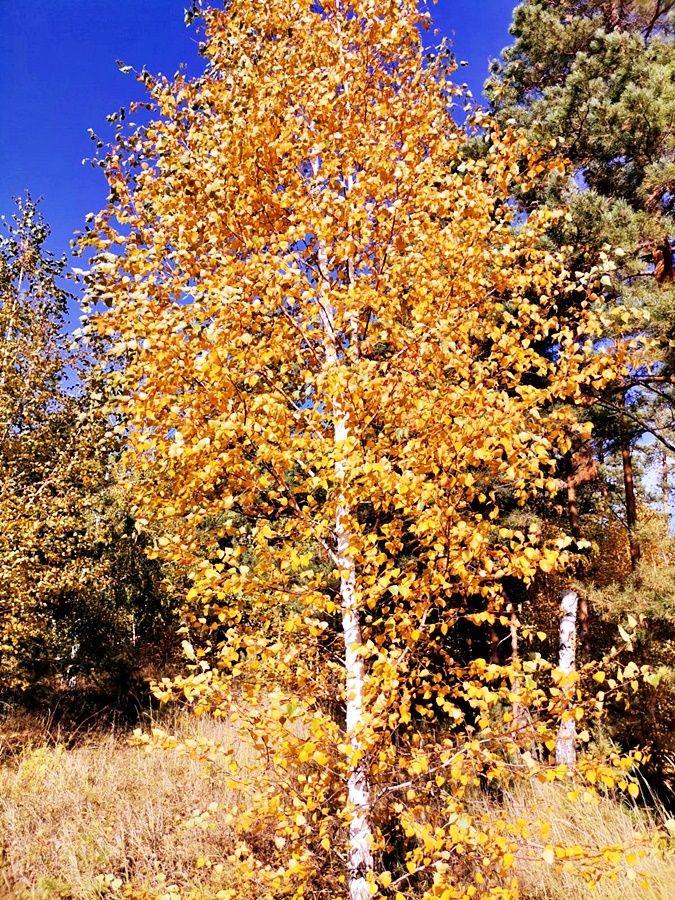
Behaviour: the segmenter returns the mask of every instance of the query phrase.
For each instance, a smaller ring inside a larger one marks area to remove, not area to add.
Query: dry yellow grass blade
[[[181,897],[214,897],[227,881],[226,862],[231,846],[228,824],[236,798],[224,791],[222,772],[173,752],[145,752],[143,748],[130,745],[127,735],[92,735],[80,746],[66,750],[63,745],[35,744],[5,761],[0,770],[0,898],[68,898],[74,900],[104,896],[123,896],[124,887],[131,886],[157,897],[176,889]],[[172,723],[172,732],[198,740],[202,738],[228,744],[236,743],[236,737],[225,723],[204,719],[185,718]],[[243,745],[238,752],[244,765],[253,763]]]
[[[610,797],[582,800],[569,798],[567,788],[559,784],[542,784],[534,782],[528,785],[519,785],[513,793],[507,793],[503,799],[503,805],[494,812],[510,821],[524,820],[529,826],[532,836],[532,845],[523,847],[516,859],[515,867],[524,897],[533,900],[609,900],[669,900],[675,895],[675,841],[668,847],[655,847],[655,836],[667,817],[664,811],[641,809]],[[546,828],[543,843],[549,846],[571,847],[579,845],[602,854],[603,850],[614,847],[634,848],[635,863],[626,867],[623,873],[618,865],[615,879],[606,878],[592,887],[580,877],[578,871],[563,872],[556,866],[548,865],[542,857],[539,846],[542,842],[541,824]],[[640,847],[645,849],[644,855],[640,855]]]

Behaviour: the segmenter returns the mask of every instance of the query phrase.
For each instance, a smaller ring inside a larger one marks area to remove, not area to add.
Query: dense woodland
[[[200,783],[192,759],[217,772],[226,835],[202,865],[210,880],[175,891],[103,865],[96,890],[48,887],[27,896],[436,898],[558,896],[526,880],[526,866],[547,868],[570,898],[573,877],[588,885],[620,876],[619,897],[651,897],[645,866],[672,853],[673,828],[654,822],[639,841],[598,843],[591,834],[552,837],[547,807],[509,819],[508,799],[533,786],[564,792],[569,822],[601,802],[670,814],[675,806],[675,538],[671,521],[675,486],[675,101],[674,4],[665,0],[525,0],[514,10],[511,44],[491,66],[482,108],[459,87],[451,47],[435,42],[432,9],[404,0],[232,0],[192,10],[201,30],[202,76],[136,76],[143,94],[117,132],[95,161],[109,183],[108,205],[84,224],[74,244],[79,269],[45,250],[49,229],[28,194],[9,209],[0,241],[0,689],[5,708],[61,717],[67,730],[85,719],[138,726],[133,740],[147,752],[178,753],[175,778]],[[186,738],[146,721],[174,702],[229,733]],[[75,335],[65,329],[67,303],[80,295],[86,317]]]

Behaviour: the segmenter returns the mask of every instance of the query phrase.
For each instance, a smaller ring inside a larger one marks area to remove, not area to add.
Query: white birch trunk
[[[346,736],[353,754],[357,755],[357,762],[352,766],[347,785],[348,790],[349,822],[348,879],[350,900],[368,900],[371,896],[367,876],[373,869],[370,786],[364,761],[358,758],[362,751],[363,703],[365,679],[365,670],[362,652],[363,642],[356,593],[356,572],[354,560],[350,550],[350,510],[343,491],[346,469],[343,452],[350,435],[348,416],[338,396],[333,402],[333,415],[336,483],[339,494],[335,517],[336,558],[340,574],[340,592],[345,658]],[[337,368],[338,356],[333,311],[320,293],[318,299],[324,338],[326,365],[329,370]],[[319,264],[321,278],[327,281],[328,263],[324,253],[320,251]]]
[[[520,666],[518,630],[518,620],[516,611],[511,607],[509,627],[511,648],[511,664],[512,668],[511,689],[514,697],[512,705],[512,733],[515,743],[522,742],[523,734],[526,724],[523,707],[520,702],[521,679],[517,671]]]
[[[348,508],[341,503],[336,510],[336,531],[338,564],[341,572],[340,587],[345,655],[346,733],[353,753],[358,754],[362,750],[360,733],[363,723],[363,699],[365,676],[363,657],[360,653],[363,644],[358,610],[356,606],[356,576],[354,563],[349,552]],[[373,870],[372,835],[370,824],[370,793],[367,775],[363,760],[359,760],[353,767],[348,780],[348,799],[351,815],[349,826],[349,887],[351,900],[367,900],[371,896],[366,875]],[[348,434],[343,421],[335,424],[336,444],[341,434],[346,438]]]
[[[568,590],[563,593],[561,605],[562,614],[560,632],[559,668],[567,682],[576,667],[576,642],[577,618],[579,599],[575,591]],[[576,723],[571,701],[575,686],[567,684],[563,689],[568,695],[568,709],[561,722],[557,736],[555,753],[557,765],[565,765],[572,770],[575,766],[577,757],[576,742]]]

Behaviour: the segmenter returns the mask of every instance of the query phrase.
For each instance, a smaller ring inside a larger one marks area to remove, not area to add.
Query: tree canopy
[[[347,858],[343,892],[360,900],[395,882],[423,896],[460,897],[473,884],[498,897],[513,858],[512,846],[462,807],[462,796],[479,774],[491,781],[513,777],[512,755],[535,741],[553,742],[557,720],[513,718],[523,689],[530,705],[569,717],[567,692],[541,690],[510,666],[492,666],[475,650],[485,625],[504,619],[509,583],[524,584],[564,563],[571,540],[560,530],[512,527],[510,513],[558,492],[557,461],[586,430],[573,412],[586,384],[606,385],[623,369],[625,346],[597,346],[604,327],[596,312],[605,264],[571,275],[564,255],[543,240],[563,214],[542,206],[521,219],[512,199],[564,165],[513,128],[478,122],[484,153],[473,154],[453,116],[452,57],[445,46],[427,55],[421,38],[428,17],[411,2],[233,2],[224,10],[205,10],[204,75],[170,81],[143,75],[154,113],[151,124],[122,133],[103,161],[112,195],[84,241],[94,249],[91,301],[106,301],[90,328],[111,337],[122,365],[111,376],[124,416],[127,458],[140,474],[138,505],[143,518],[162,524],[155,553],[190,568],[185,647],[194,674],[158,689],[165,699],[178,689],[198,707],[239,721],[273,761],[265,779],[233,767],[233,784],[246,784],[251,813],[242,820],[241,877],[264,897],[329,887],[333,854]],[[256,824],[274,817],[280,841],[262,855],[255,847]],[[447,865],[448,853],[460,842],[472,856],[471,872]],[[426,819],[432,795],[439,813],[432,826]]]

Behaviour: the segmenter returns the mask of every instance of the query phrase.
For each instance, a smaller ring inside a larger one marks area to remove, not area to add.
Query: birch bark
[[[567,696],[568,706],[560,725],[557,737],[555,752],[557,765],[566,765],[571,769],[575,768],[577,758],[576,743],[576,723],[572,707],[572,699],[575,687],[570,683],[570,678],[576,667],[576,639],[577,617],[579,599],[577,593],[571,590],[567,590],[563,593],[561,605],[562,614],[560,632],[559,668],[563,675],[563,689]]]
[[[349,416],[338,393],[333,402],[333,435],[335,460],[334,469],[338,495],[335,517],[335,534],[337,563],[340,573],[340,591],[344,648],[346,713],[346,737],[351,749],[353,763],[348,781],[349,833],[348,876],[350,900],[368,900],[371,896],[367,877],[373,870],[370,786],[363,756],[362,732],[364,715],[365,668],[362,654],[363,642],[356,590],[356,566],[350,546],[352,535],[350,527],[351,513],[345,494],[346,466],[344,451],[350,437]],[[333,309],[320,290],[318,297],[321,323],[324,335],[325,361],[328,370],[337,370],[339,361]],[[324,251],[319,251],[319,270],[322,281],[327,281],[328,263]]]
[[[566,481],[567,493],[568,515],[571,535],[576,540],[581,539],[581,524],[578,499],[576,490],[578,481],[575,473],[572,452],[567,455],[567,477]],[[581,643],[582,651],[586,652],[588,648],[589,626],[589,612],[586,598],[579,598],[577,617],[578,630]],[[594,474],[598,470],[592,469]]]

